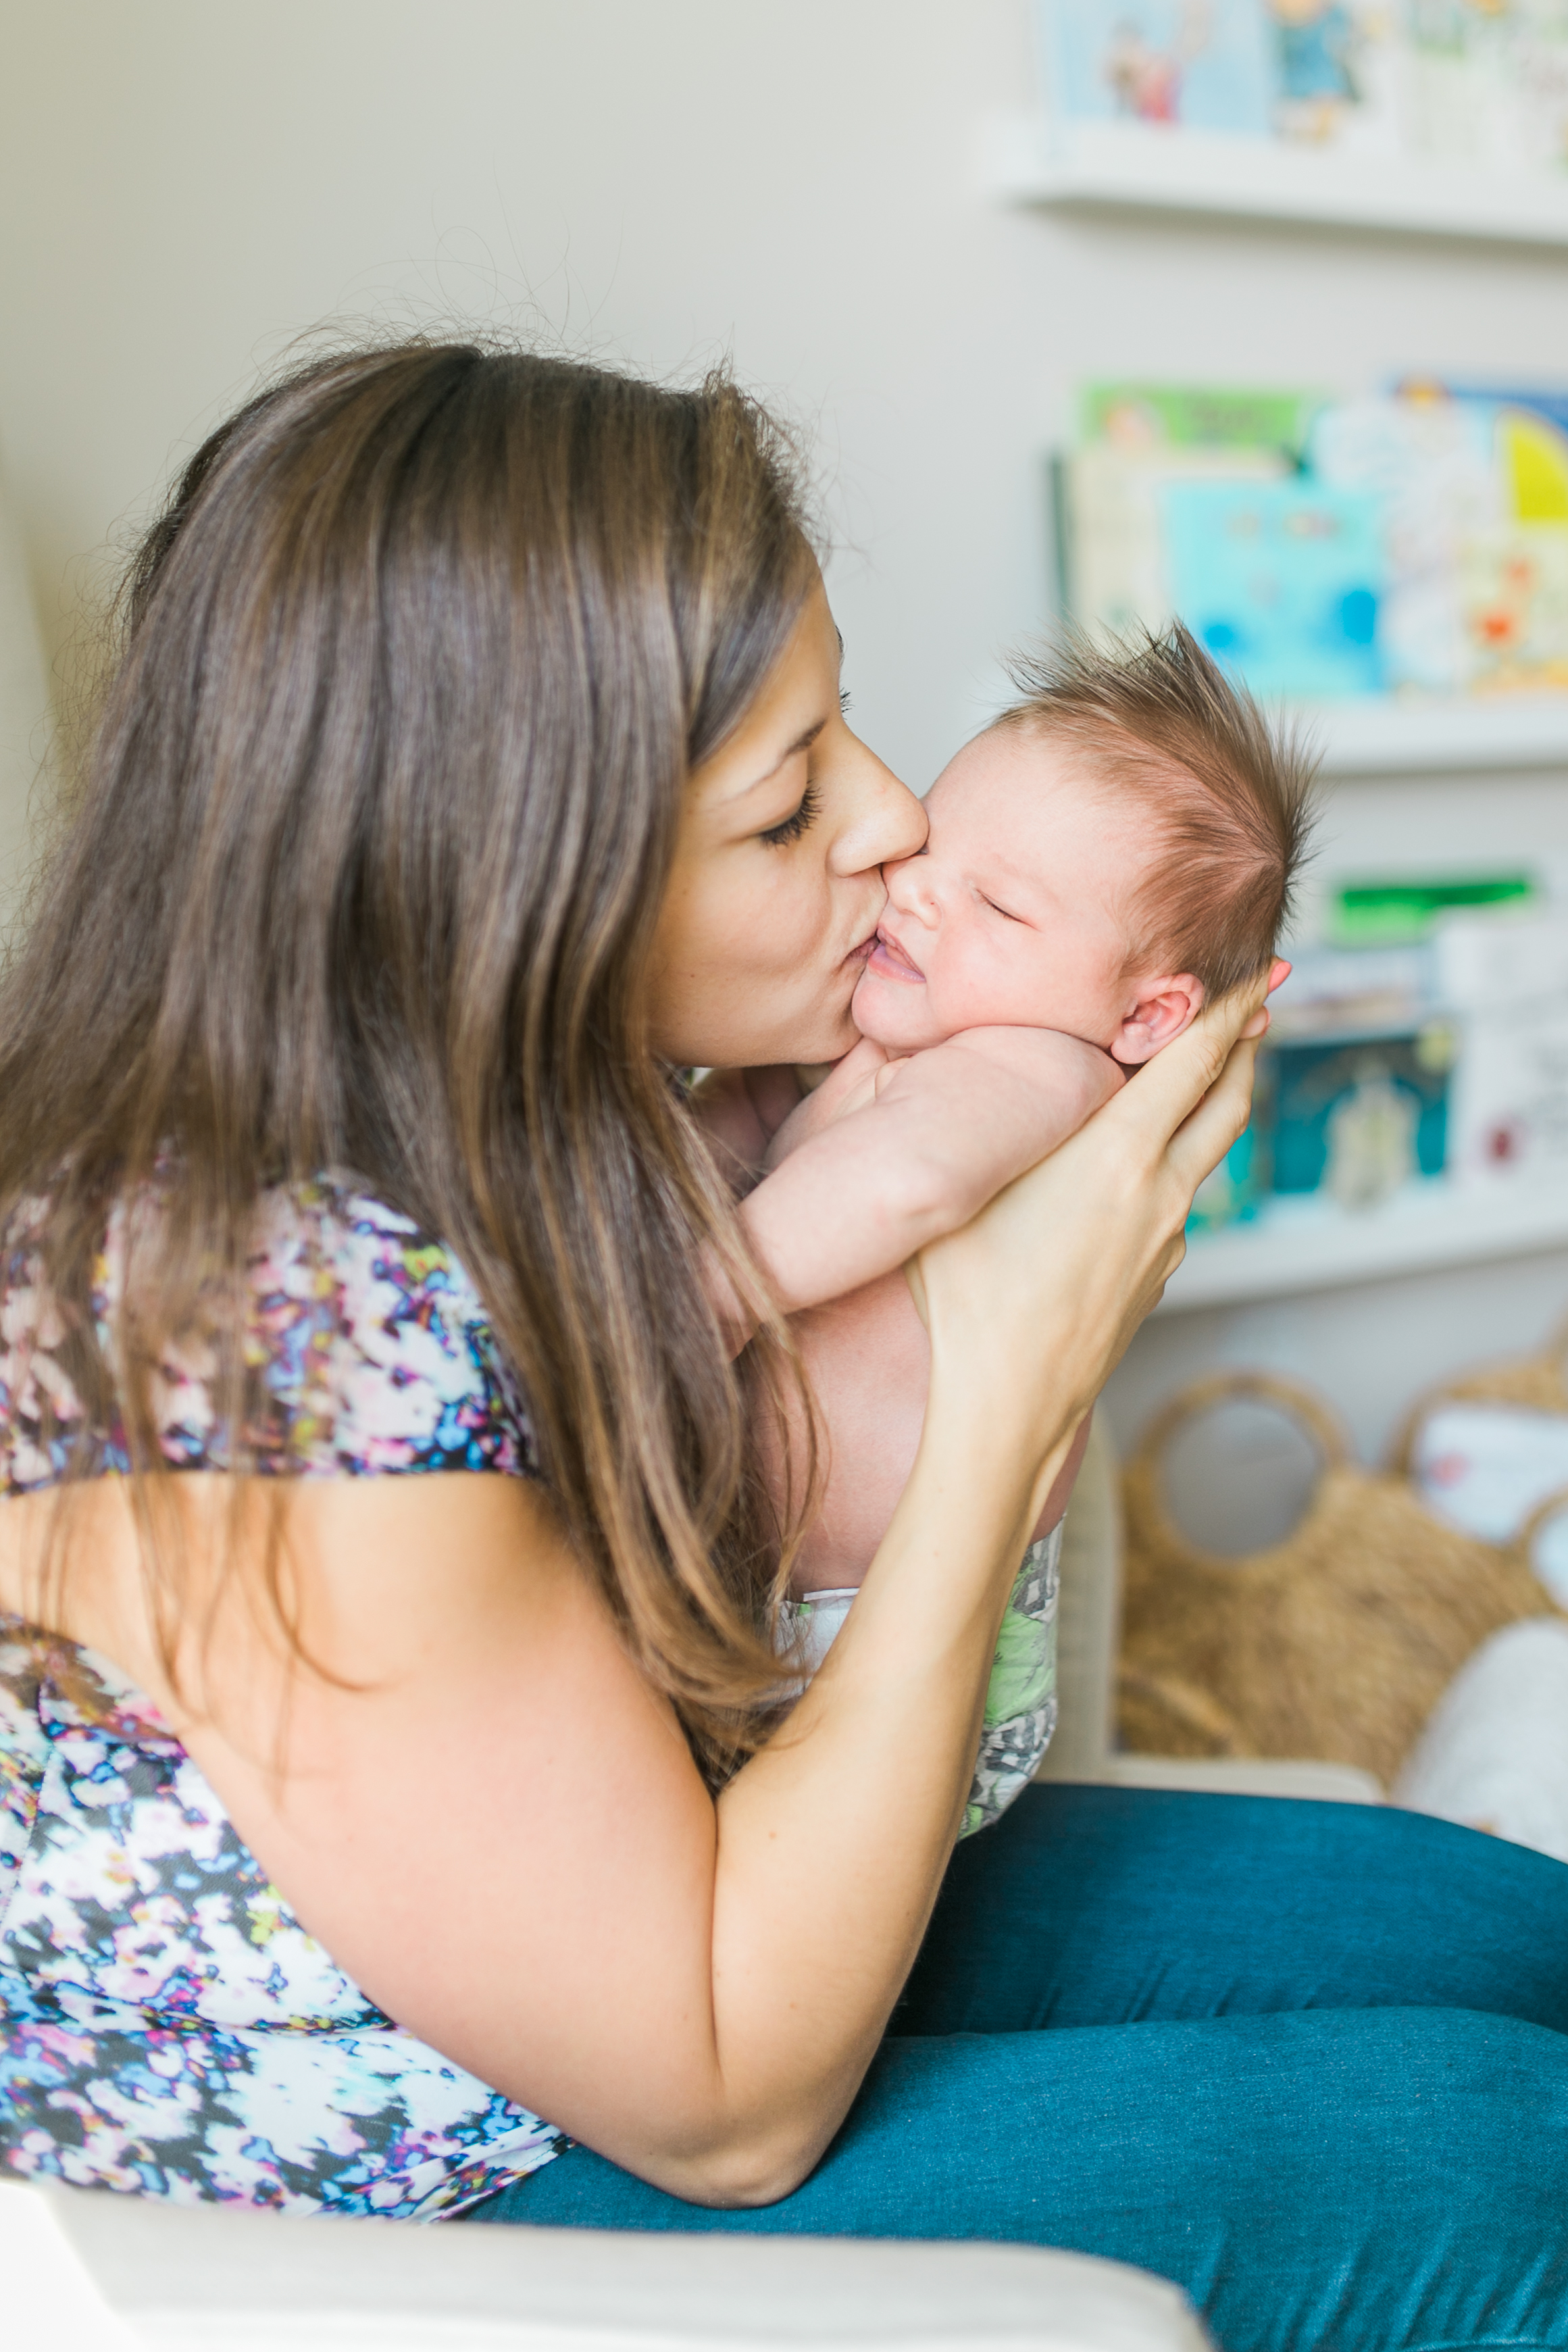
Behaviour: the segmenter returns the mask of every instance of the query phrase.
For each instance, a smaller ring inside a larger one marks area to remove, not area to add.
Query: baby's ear
[[[1189,973],[1136,982],[1136,1001],[1121,1023],[1108,1050],[1123,1065],[1135,1066],[1145,1062],[1184,1032],[1203,1007],[1206,992],[1202,982]]]

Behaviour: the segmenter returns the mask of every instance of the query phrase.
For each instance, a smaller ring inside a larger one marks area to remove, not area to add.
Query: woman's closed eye
[[[798,840],[808,830],[819,813],[821,803],[820,793],[815,782],[809,782],[795,810],[778,824],[760,833],[758,838],[770,845],[782,846]]]

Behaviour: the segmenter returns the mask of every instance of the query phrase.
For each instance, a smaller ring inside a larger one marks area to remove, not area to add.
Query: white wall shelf
[[[1376,1210],[1350,1213],[1313,1202],[1274,1207],[1256,1223],[1194,1237],[1158,1310],[1163,1315],[1348,1286],[1440,1268],[1525,1255],[1568,1245],[1568,1177],[1553,1184],[1520,1181],[1462,1191],[1441,1181],[1418,1184]]]
[[[1298,708],[1322,751],[1322,772],[1327,776],[1368,777],[1397,774],[1477,773],[1568,768],[1568,693],[1422,701],[1390,696]]]
[[[987,173],[994,192],[1017,204],[1121,213],[1163,211],[1194,215],[1334,227],[1365,232],[1553,246],[1568,246],[1568,175],[1512,174],[1401,159],[1385,160],[1246,138],[1110,121],[1053,126],[1043,115],[1022,115],[994,121],[988,134]]]

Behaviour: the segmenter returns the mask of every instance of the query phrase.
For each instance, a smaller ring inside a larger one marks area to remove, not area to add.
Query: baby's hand
[[[738,1195],[750,1189],[762,1171],[770,1140],[800,1104],[800,1084],[793,1065],[709,1070],[687,1094],[687,1106],[707,1142],[723,1176]]]
[[[768,1171],[778,1167],[790,1153],[840,1118],[872,1103],[882,1074],[891,1062],[883,1046],[862,1038],[814,1085],[773,1134],[763,1164]]]
[[[840,1297],[903,1265],[931,1239],[967,1223],[994,1194],[1063,1141],[1123,1084],[1122,1073],[1106,1053],[1060,1033],[998,1028],[976,1030],[890,1063],[880,1048],[857,1046],[818,1093],[829,1097],[827,1112],[779,1137],[784,1151],[744,1204],[741,1222],[786,1313]]]

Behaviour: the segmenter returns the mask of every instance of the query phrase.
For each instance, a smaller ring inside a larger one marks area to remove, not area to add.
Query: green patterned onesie
[[[1060,1526],[1025,1554],[1002,1621],[987,1697],[979,1748],[960,1835],[966,1836],[997,1820],[1030,1780],[1050,1742],[1057,1718],[1056,1674],[1057,1621],[1061,1531]],[[799,1640],[810,1672],[821,1665],[855,1597],[853,1589],[821,1592],[787,1605],[786,1632]]]

